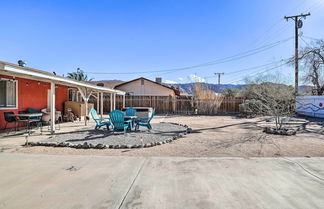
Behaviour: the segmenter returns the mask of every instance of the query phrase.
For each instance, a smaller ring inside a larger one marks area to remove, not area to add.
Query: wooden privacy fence
[[[212,100],[205,99],[201,100],[197,100],[193,98],[177,98],[165,96],[125,96],[125,107],[151,107],[155,108],[158,114],[208,114],[206,115],[215,114],[230,114],[239,112],[239,105],[243,103],[244,98],[240,97],[219,97],[222,99]],[[103,105],[104,113],[110,112],[110,95],[104,95],[104,100]],[[123,97],[116,95],[116,109],[121,109],[123,104]],[[94,107],[97,108],[97,100],[91,96],[89,103],[94,103]]]

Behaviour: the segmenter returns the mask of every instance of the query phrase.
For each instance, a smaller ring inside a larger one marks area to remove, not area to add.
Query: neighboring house
[[[115,87],[116,86],[120,84],[124,83],[124,81],[118,81],[112,80],[114,81],[90,81],[90,83],[92,83],[96,85],[108,88],[110,88],[114,89]]]
[[[4,118],[4,112],[12,112],[16,114],[20,111],[25,111],[29,108],[40,110],[45,108],[54,109],[57,111],[63,111],[64,102],[69,101],[76,101],[84,102],[87,108],[88,104],[85,102],[93,94],[105,93],[125,95],[125,92],[120,91],[98,86],[84,82],[74,80],[48,72],[1,61],[0,62],[0,129],[6,128],[6,122]],[[52,132],[55,130],[55,124],[51,126]],[[10,123],[7,127],[13,127],[14,123]],[[51,114],[51,118],[55,118],[55,114]],[[97,107],[98,110],[99,105]]]
[[[156,81],[154,81],[141,77],[127,82],[117,81],[96,81],[95,84],[103,86],[112,88],[126,92],[127,95],[136,96],[169,96],[173,97],[180,96],[180,92],[179,90],[162,84],[161,82],[161,78],[157,78]]]

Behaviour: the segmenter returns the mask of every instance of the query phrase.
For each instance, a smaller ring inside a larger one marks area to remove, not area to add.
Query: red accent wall
[[[25,111],[29,108],[33,108],[39,110],[47,107],[48,90],[50,89],[50,83],[46,82],[43,82],[15,77],[16,80],[18,80],[18,109],[0,109],[0,129],[4,129],[6,122],[4,119],[4,112],[11,112],[18,113],[18,111]],[[56,85],[56,110],[61,111],[63,115],[64,102],[68,100],[68,88],[70,87],[60,85]],[[8,76],[0,75],[0,78],[4,78],[13,79],[13,77]],[[13,127],[14,123],[6,125],[8,127]]]

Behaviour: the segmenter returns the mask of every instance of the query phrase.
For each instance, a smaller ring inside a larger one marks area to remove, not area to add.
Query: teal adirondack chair
[[[149,130],[153,128],[152,127],[150,123],[150,122],[154,116],[155,114],[155,109],[154,109],[150,117],[148,118],[139,118],[136,122],[135,130],[138,130],[139,128],[139,126],[143,126],[148,128]]]
[[[129,108],[127,108],[125,112],[126,116],[135,116],[136,114],[136,109],[131,107]]]
[[[126,132],[128,128],[129,130],[131,127],[132,120],[129,120],[125,121],[125,118],[124,113],[118,110],[115,110],[109,113],[111,124],[112,122],[113,129],[113,133],[116,130],[123,130],[125,135]]]
[[[109,131],[109,127],[111,124],[108,120],[108,118],[103,118],[99,117],[95,109],[93,107],[90,111],[90,113],[93,119],[95,120],[96,124],[95,129],[98,129],[102,127],[102,126],[106,126]]]

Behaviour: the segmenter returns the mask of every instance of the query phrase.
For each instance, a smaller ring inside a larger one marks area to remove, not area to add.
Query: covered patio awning
[[[0,74],[9,76],[22,78],[40,81],[47,82],[51,84],[50,108],[51,110],[51,133],[55,133],[55,86],[56,84],[77,88],[80,92],[83,99],[85,103],[85,112],[88,116],[88,101],[91,95],[96,95],[98,107],[100,103],[100,113],[103,114],[103,94],[108,92],[111,96],[111,98],[116,98],[116,95],[123,95],[123,99],[125,100],[125,95],[126,93],[122,91],[104,87],[93,85],[87,82],[84,82],[71,79],[48,72],[32,68],[19,66],[11,63],[0,61]],[[116,105],[115,106],[116,101],[114,99],[113,104],[114,110]],[[87,125],[87,121],[85,118],[85,125]],[[99,103],[100,98],[101,98],[101,102]],[[125,102],[122,103],[125,104]]]

